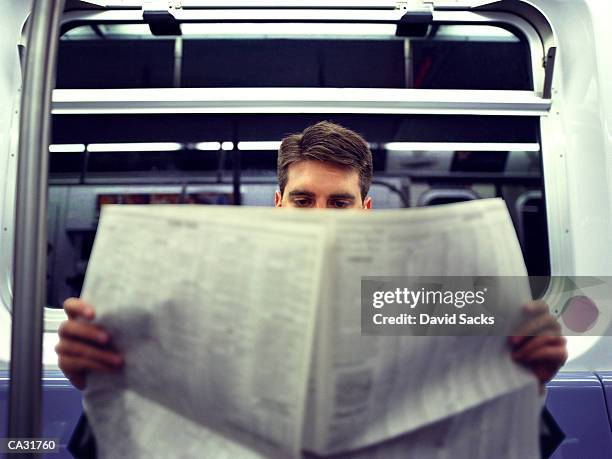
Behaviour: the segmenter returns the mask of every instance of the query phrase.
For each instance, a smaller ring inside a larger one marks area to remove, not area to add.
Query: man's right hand
[[[60,339],[55,349],[58,355],[58,366],[75,387],[81,390],[85,388],[87,373],[91,371],[108,372],[118,371],[123,364],[123,357],[112,348],[110,335],[107,331],[91,323],[95,315],[94,308],[78,298],[69,298],[63,303],[64,309],[68,316],[68,320],[62,323],[58,331]]]

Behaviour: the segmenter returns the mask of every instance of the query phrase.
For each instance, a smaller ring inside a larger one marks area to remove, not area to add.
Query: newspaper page
[[[173,220],[209,219],[225,227],[224,233],[248,221],[251,230],[265,224],[279,231],[267,233],[280,249],[280,236],[294,224],[296,235],[312,226],[322,231],[319,252],[298,245],[300,250],[316,252],[320,270],[312,287],[301,283],[303,297],[318,303],[318,315],[308,317],[317,323],[317,337],[312,356],[303,359],[302,373],[291,374],[309,387],[306,419],[292,424],[303,428],[304,437],[296,440],[309,457],[374,457],[379,458],[410,457],[440,458],[463,451],[471,457],[492,457],[525,458],[538,457],[538,432],[540,400],[535,379],[511,361],[504,336],[478,337],[438,336],[362,336],[360,325],[360,281],[363,276],[433,275],[442,276],[517,276],[526,274],[515,233],[502,200],[485,200],[473,203],[407,211],[347,212],[280,211],[269,209],[239,209],[162,206],[132,207],[132,213]],[[157,434],[165,428],[137,428],[137,446],[129,445],[139,458],[185,444],[199,452],[192,457],[271,457],[275,453],[296,455],[296,443],[280,441],[274,417],[260,420],[280,448],[266,448],[247,440],[257,422],[249,425],[247,409],[235,414],[239,429],[224,429],[208,419],[209,414],[185,416],[175,393],[166,394],[164,404],[135,385],[124,394],[140,402],[131,404],[112,397],[113,389],[131,387],[127,360],[125,382],[109,384],[103,377],[97,378],[87,402],[102,417],[98,425],[109,424],[108,417],[133,408],[133,431],[144,413],[172,411],[167,419],[178,416],[188,424],[165,437]],[[502,291],[501,304],[518,317],[521,305],[531,296],[526,279]],[[203,375],[215,375],[219,385],[230,373],[212,358],[200,367],[199,388],[205,393],[210,382]],[[263,371],[287,373],[280,360],[258,359]],[[198,330],[177,328],[166,332],[203,336],[209,331],[200,323]],[[235,393],[214,405],[223,413],[238,402]],[[107,298],[88,282],[89,299],[95,306]],[[148,355],[160,374],[167,362],[167,355]],[[233,296],[236,285],[227,285],[228,272],[224,281],[219,274],[212,282],[225,282],[227,296]],[[281,350],[297,339],[282,332]],[[164,422],[162,414],[150,417],[147,427]],[[261,233],[242,233],[255,246]],[[302,265],[296,262],[284,271],[302,272]],[[265,260],[247,263],[259,272]],[[185,357],[175,363],[178,373],[186,363]],[[203,408],[208,403],[196,394],[197,406]],[[142,443],[155,444],[161,444],[146,452]],[[210,263],[222,264],[222,258],[205,258]],[[101,253],[115,250],[113,241]],[[183,346],[186,354],[190,345],[197,344],[197,339]],[[243,259],[251,247],[241,247]],[[266,438],[260,427],[255,436]],[[189,400],[188,392],[182,393],[183,400]],[[197,440],[188,441],[189,431]],[[114,428],[106,427],[110,438]],[[240,370],[245,362],[235,362]],[[277,250],[273,256],[286,256]],[[193,307],[187,298],[186,309]],[[298,305],[291,313],[301,312]]]
[[[506,336],[362,336],[360,317],[360,281],[363,276],[497,276],[501,281],[499,287],[499,305],[513,311],[505,311],[513,318],[507,325],[507,335],[519,323],[521,305],[531,298],[526,270],[510,218],[502,200],[484,200],[476,202],[410,212],[379,212],[370,219],[362,219],[357,215],[338,215],[333,222],[336,232],[334,239],[337,269],[333,270],[334,278],[328,281],[328,297],[321,306],[316,363],[315,392],[309,425],[314,424],[315,429],[305,441],[307,447],[319,454],[337,453],[362,448],[403,434],[472,408],[526,386],[535,386],[534,377],[511,360]],[[537,444],[538,417],[529,418],[533,428],[528,444]],[[533,395],[530,400],[538,407],[537,393]]]
[[[98,323],[109,331],[116,345],[125,355],[125,368],[121,375],[91,375],[85,394],[85,407],[98,442],[100,457],[197,457],[204,447],[210,447],[210,437],[192,425],[205,425],[266,457],[295,457],[300,451],[306,391],[325,238],[322,228],[307,224],[286,223],[281,226],[260,221],[226,224],[211,217],[200,218],[134,211],[130,207],[110,206],[104,209],[83,291],[83,299],[96,307]],[[236,450],[233,446],[225,452],[231,458]],[[228,446],[221,438],[217,444]]]
[[[537,388],[533,385],[528,385],[522,388],[486,402],[473,408],[399,436],[367,447],[325,457],[336,459],[397,459],[412,458],[425,459],[472,458],[539,459],[539,438],[534,434],[538,428],[538,424],[535,420],[539,418],[542,406],[538,402]]]

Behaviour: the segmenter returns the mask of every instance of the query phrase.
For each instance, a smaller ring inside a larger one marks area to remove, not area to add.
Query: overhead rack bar
[[[225,9],[196,9],[190,10],[180,9],[172,10],[173,16],[182,23],[196,22],[200,23],[213,22],[245,22],[249,23],[262,22],[268,23],[281,22],[311,22],[318,23],[325,22],[340,23],[344,22],[371,23],[381,23],[396,24],[407,12],[400,10],[347,10],[313,9]],[[115,20],[142,21],[144,16],[140,10],[92,10],[84,12],[79,11],[67,13],[64,19],[65,22],[73,17],[78,17],[86,21],[111,21]],[[418,11],[423,11],[419,7]]]
[[[280,1],[272,0],[182,0],[182,8],[186,9],[191,8],[319,8],[334,9],[338,8],[347,9],[395,9],[404,2],[396,0],[278,0]]]
[[[336,9],[399,9],[418,4],[414,1],[399,0],[275,0],[181,0],[180,4],[183,9],[196,8],[200,9],[211,8],[313,8]],[[433,4],[436,8],[453,9],[463,9],[476,7],[492,3],[492,0],[428,0],[428,3]],[[140,8],[144,0],[111,0],[105,1],[98,0],[89,2],[109,8]]]
[[[373,10],[359,9],[348,9],[302,8],[298,9],[280,8],[263,8],[233,9],[224,7],[207,9],[173,9],[172,13],[175,18],[182,23],[227,23],[254,23],[258,22],[271,23],[360,23],[397,24],[406,13],[432,11],[433,21],[443,23],[490,24],[491,21],[511,24],[515,23],[522,24],[524,20],[516,16],[502,12],[495,12],[455,10],[432,10],[428,7],[418,7],[407,10],[395,9],[377,9]],[[66,12],[62,18],[63,25],[75,20],[80,23],[99,22],[143,22],[143,12],[139,10],[114,9],[112,10],[83,10]]]
[[[303,114],[310,113],[381,114],[453,114],[539,116],[547,114],[552,101],[540,97],[533,92],[527,91],[389,89],[301,88],[164,88],[160,89],[56,89],[53,93],[52,111],[53,115],[90,114],[163,114],[182,113],[223,114],[268,113]]]
[[[408,3],[397,0],[278,0],[181,0],[180,5],[182,9],[195,9],[228,8],[234,9],[255,8],[267,9],[274,8],[287,8],[291,9],[300,8],[347,9],[392,9],[401,8],[403,4]],[[144,2],[143,0],[117,0],[99,1],[94,2],[98,5],[109,8],[127,8],[132,9],[141,8]]]

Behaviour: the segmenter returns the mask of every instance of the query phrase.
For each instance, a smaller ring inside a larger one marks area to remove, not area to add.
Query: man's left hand
[[[558,322],[550,313],[547,305],[544,301],[538,300],[526,304],[523,309],[525,318],[522,324],[516,331],[516,335],[509,337],[513,360],[531,370],[539,381],[542,387],[551,380],[566,361],[568,356],[565,337],[561,336],[561,328]]]

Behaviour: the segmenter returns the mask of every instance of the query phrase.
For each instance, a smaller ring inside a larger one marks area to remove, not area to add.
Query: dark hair
[[[372,155],[367,143],[360,135],[339,125],[326,121],[322,121],[305,129],[301,134],[293,134],[284,138],[279,149],[277,164],[277,174],[280,191],[283,195],[288,178],[288,169],[291,164],[301,161],[312,160],[330,163],[344,168],[356,170],[359,176],[361,196],[362,200],[366,197],[371,184],[373,171]]]

